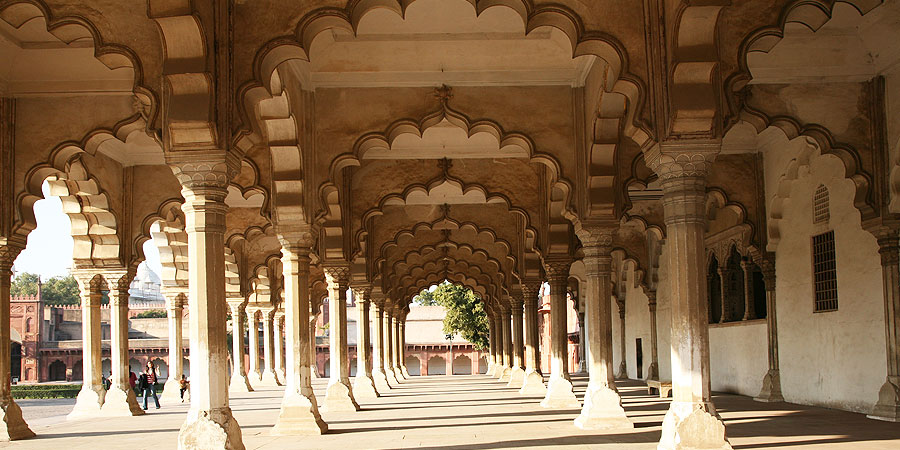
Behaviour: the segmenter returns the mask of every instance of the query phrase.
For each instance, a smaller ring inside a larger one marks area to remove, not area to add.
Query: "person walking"
[[[189,388],[190,383],[189,382],[184,374],[182,374],[182,376],[179,382],[180,386],[180,390],[181,402],[184,403],[184,395],[185,393]]]
[[[159,409],[160,405],[156,391],[157,376],[155,372],[155,368],[152,362],[148,362],[145,370],[139,378],[139,383],[143,396],[143,409],[147,411],[148,403],[148,394],[152,395],[157,409]]]

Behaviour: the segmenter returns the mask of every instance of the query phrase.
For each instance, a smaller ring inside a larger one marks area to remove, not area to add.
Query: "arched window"
[[[829,200],[829,193],[827,187],[823,185],[819,185],[815,192],[813,200],[813,223],[816,225],[828,225],[830,219]]]
[[[25,326],[25,331],[26,333],[30,333],[32,330],[32,323],[33,321],[31,317],[30,317],[26,319]]]

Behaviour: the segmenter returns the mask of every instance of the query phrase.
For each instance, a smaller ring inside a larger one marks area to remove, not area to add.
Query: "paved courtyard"
[[[281,392],[278,388],[233,397],[232,406],[243,431],[243,440],[248,449],[290,449],[295,448],[352,449],[428,448],[446,450],[509,448],[562,448],[655,449],[667,402],[646,394],[643,385],[636,382],[620,382],[628,416],[636,423],[633,431],[614,434],[578,430],[572,423],[579,410],[547,410],[540,407],[537,398],[522,397],[491,378],[477,376],[452,376],[414,377],[377,400],[361,403],[363,411],[356,413],[322,413],[330,428],[327,435],[301,438],[268,436],[268,432],[277,415]],[[739,395],[716,395],[715,400],[728,427],[728,434],[734,448],[873,449],[900,449],[900,426],[867,419],[863,415],[787,404],[761,404]],[[25,417],[31,420],[38,437],[31,440],[0,444],[0,448],[23,449],[174,449],[177,433],[187,408],[184,404],[168,405],[137,418],[108,418],[71,422],[61,420],[71,407],[72,401],[22,401]],[[315,380],[316,394],[323,397],[327,380]],[[580,397],[586,383],[584,377],[576,377],[576,388]]]

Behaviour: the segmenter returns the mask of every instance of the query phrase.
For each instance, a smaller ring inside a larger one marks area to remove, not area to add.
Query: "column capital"
[[[618,228],[618,224],[614,221],[583,221],[575,226],[575,233],[581,242],[585,253],[590,249],[596,249],[611,248],[615,234]]]
[[[644,152],[644,159],[647,166],[657,174],[660,180],[664,182],[671,179],[690,177],[705,178],[708,173],[713,162],[721,150],[721,141],[666,141],[656,145]]]
[[[179,155],[175,157],[167,158],[167,163],[184,189],[191,191],[227,191],[229,180],[237,175],[237,170],[226,162],[225,158],[213,156],[190,157],[186,155]]]
[[[567,256],[547,256],[544,261],[544,266],[548,279],[551,283],[556,282],[567,282],[569,274],[570,267],[573,261],[571,257]]]
[[[109,293],[110,305],[115,306],[127,306],[129,298],[129,289],[135,275],[135,269],[122,272],[108,272],[104,274],[110,291]]]
[[[368,284],[363,284],[359,285],[350,286],[359,298],[358,303],[370,303],[371,299],[372,286]]]
[[[335,263],[333,264],[323,264],[323,270],[329,287],[335,285],[342,290],[346,290],[349,286],[350,268],[348,264],[344,263]]]
[[[311,228],[305,225],[291,226],[280,225],[276,227],[276,234],[283,247],[292,253],[304,253],[303,250],[306,249],[305,254],[308,258],[309,250],[315,245],[315,234]]]
[[[535,280],[528,280],[522,283],[522,290],[524,302],[527,304],[531,304],[531,302],[537,303],[537,297],[540,291],[541,285],[541,281]]]
[[[266,306],[258,308],[261,314],[261,315],[264,320],[272,320],[274,317],[276,310],[274,307],[270,306]]]
[[[745,259],[743,259],[739,262],[741,267],[744,272],[748,272],[752,269],[753,265],[753,262]]]
[[[169,293],[165,294],[166,304],[167,309],[176,310],[180,310],[184,308],[187,304],[187,298],[186,293],[180,292],[178,293]]]
[[[646,290],[645,293],[648,299],[648,306],[651,312],[656,311],[657,305],[657,290]]]
[[[19,254],[24,248],[14,245],[7,244],[3,245],[0,245],[0,270],[5,271],[11,271],[13,265],[15,260]]]
[[[900,263],[900,238],[895,232],[877,238],[877,242],[879,246],[879,253],[881,257],[881,262],[882,266],[896,265]]]

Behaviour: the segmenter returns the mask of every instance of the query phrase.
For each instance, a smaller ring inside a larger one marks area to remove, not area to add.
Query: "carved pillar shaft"
[[[249,392],[253,391],[247,376],[247,367],[244,356],[244,336],[245,304],[242,298],[229,300],[229,306],[231,313],[232,321],[232,370],[231,381],[229,387],[229,391],[234,392]]]
[[[889,229],[884,231],[878,238],[879,250],[882,268],[884,299],[887,373],[886,380],[879,392],[879,398],[870,417],[895,422],[900,422],[900,244],[896,230]]]
[[[658,340],[657,323],[657,292],[654,290],[649,290],[646,292],[648,299],[648,305],[650,320],[650,337],[651,363],[648,370],[647,379],[654,380],[659,380]]]
[[[144,413],[139,406],[129,380],[130,369],[129,364],[128,319],[129,286],[134,274],[116,274],[107,276],[107,280],[116,280],[110,284],[109,301],[110,305],[111,355],[112,385],[106,396],[101,411],[103,415],[120,416],[139,415]]]
[[[284,284],[284,312],[286,347],[286,360],[285,389],[280,412],[272,431],[275,435],[289,435],[320,434],[327,431],[327,426],[320,416],[316,399],[311,384],[311,363],[314,356],[310,351],[310,330],[309,260],[310,247],[313,243],[311,234],[307,232],[292,234],[280,233],[279,237],[282,244],[282,260]]]
[[[616,301],[618,311],[620,332],[619,336],[620,364],[618,377],[623,379],[628,378],[627,369],[626,335],[626,317],[625,296],[623,293]]]
[[[329,265],[324,268],[329,295],[330,347],[330,378],[324,406],[328,411],[358,411],[359,407],[353,396],[349,378],[349,362],[347,332],[347,291],[349,287],[350,268],[345,264],[338,265]]]
[[[662,143],[644,153],[648,166],[658,174],[663,192],[663,204],[667,236],[666,252],[669,259],[667,266],[672,319],[671,330],[671,347],[673,400],[664,420],[662,436],[659,445],[660,450],[680,448],[684,442],[701,442],[708,448],[731,448],[725,439],[725,429],[711,400],[709,358],[708,310],[705,267],[706,196],[706,173],[722,145],[718,142],[680,142]]]
[[[511,308],[512,330],[513,360],[513,368],[524,369],[524,352],[523,319],[524,306],[522,299],[514,300]]]
[[[744,312],[742,320],[750,320],[755,319],[756,314],[754,304],[752,290],[752,264],[748,261],[742,260],[741,265],[743,277],[743,284],[744,290],[743,294],[744,298]]]
[[[286,375],[285,370],[285,363],[284,346],[285,338],[283,333],[284,319],[284,312],[276,312],[273,323],[274,345],[274,369],[279,380],[283,382]]]
[[[781,389],[778,348],[776,297],[776,276],[774,254],[770,254],[762,263],[763,274],[766,292],[767,310],[766,316],[767,328],[767,344],[768,370],[763,380],[763,384],[760,393],[754,400],[765,402],[779,402],[784,401]]]
[[[102,277],[91,272],[83,272],[75,271],[74,275],[79,285],[82,304],[83,385],[72,412],[68,415],[69,419],[74,419],[97,416],[104,401],[106,392],[105,386],[102,386],[102,352],[101,341],[102,337],[101,308],[102,295],[101,291]]]
[[[532,372],[540,372],[539,328],[538,327],[538,298],[540,287],[540,283],[534,282],[523,284],[524,308],[524,332],[525,354],[525,366],[527,371]]]
[[[551,369],[550,378],[547,385],[547,391],[541,406],[548,408],[568,408],[581,406],[575,396],[568,372],[567,291],[568,276],[571,259],[567,258],[545,260],[545,268],[550,286],[550,349]]]
[[[10,326],[11,308],[10,299],[12,267],[15,259],[25,245],[15,246],[7,245],[5,241],[0,246],[0,344],[0,374],[4,374],[0,380],[0,440],[15,440],[29,438],[35,435],[23,419],[21,409],[14,401],[11,394],[11,381],[9,376],[11,368],[10,343],[11,330]],[[4,103],[0,102],[0,108],[4,107]]]
[[[259,381],[261,375],[259,365],[259,331],[258,310],[254,308],[246,308],[247,319],[248,323],[248,357],[249,361],[248,372],[254,382]]]
[[[724,323],[730,319],[730,303],[727,301],[728,293],[727,271],[725,270],[724,266],[720,265],[717,270],[720,281],[720,296],[721,314],[719,319],[719,323]]]
[[[169,348],[169,379],[177,383],[183,372],[183,307],[185,298],[183,294],[179,294],[171,299],[167,307],[167,316],[169,332],[168,340]]]

